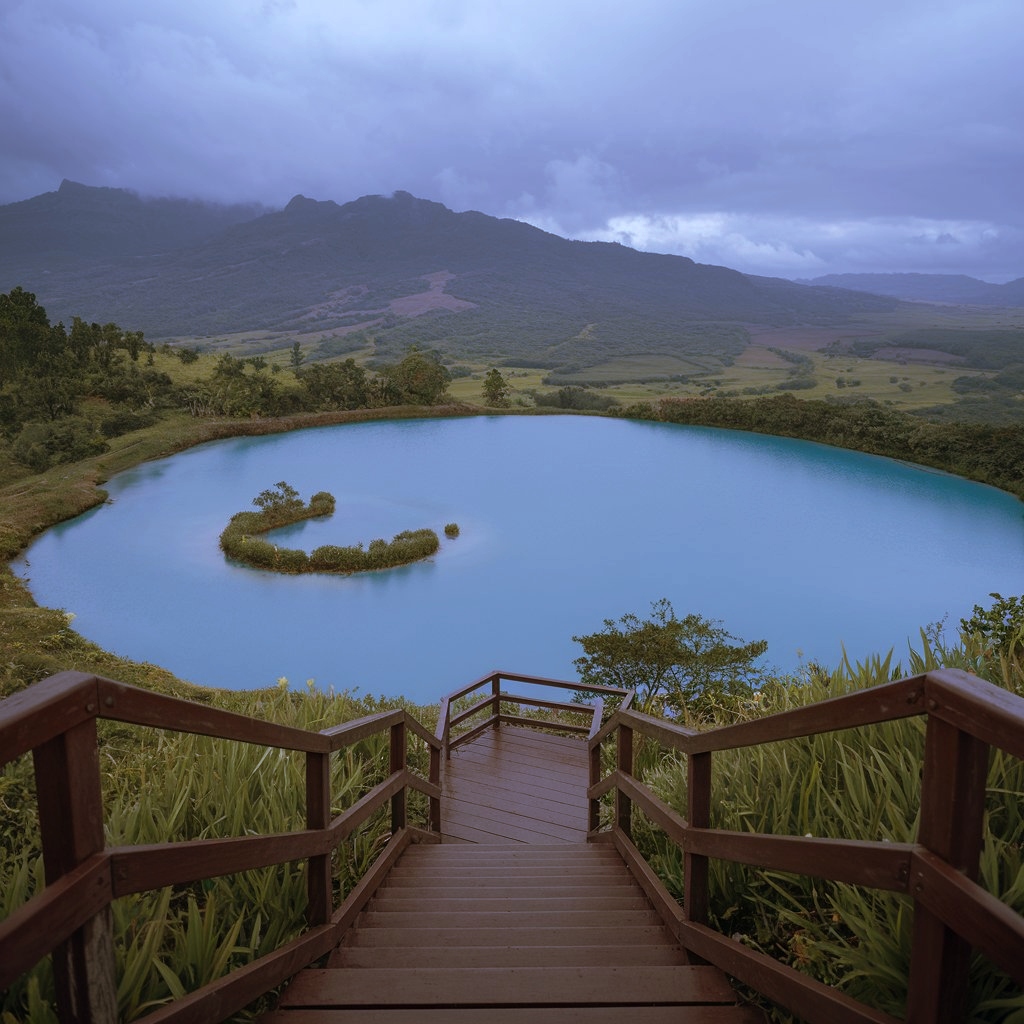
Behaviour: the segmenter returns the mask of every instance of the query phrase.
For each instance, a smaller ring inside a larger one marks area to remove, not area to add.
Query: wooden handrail
[[[985,784],[989,745],[1024,759],[1024,699],[958,670],[939,670],[758,719],[701,732],[621,708],[590,738],[590,840],[612,838],[644,884],[651,876],[630,839],[631,810],[635,803],[684,854],[684,899],[678,923],[679,940],[692,951],[811,1022],[893,1020],[708,928],[707,865],[712,858],[908,894],[914,899],[915,915],[906,1019],[922,1023],[959,1021],[966,990],[967,957],[973,946],[1018,982],[1024,985],[1024,918],[980,887],[975,880],[982,837]],[[712,753],[886,722],[917,715],[927,718],[918,842],[907,844],[731,832],[710,827]],[[632,774],[632,746],[635,732],[686,756],[688,765],[688,814],[686,820]],[[600,831],[600,799],[614,793],[616,805],[610,833]],[[616,768],[602,777],[601,744],[616,737]]]
[[[635,691],[617,687],[506,672],[496,670],[443,697],[435,737],[443,746],[446,757],[450,757],[451,751],[489,728],[497,728],[503,723],[556,731],[582,733],[592,738],[599,729],[604,710],[604,698],[617,698],[621,708],[629,708]],[[566,689],[593,695],[596,699],[593,703],[572,703],[506,692],[501,689],[502,682],[521,683],[545,688]],[[542,708],[565,713],[590,716],[591,724],[586,726],[542,719],[532,719],[505,713],[501,706],[506,703]],[[452,704],[486,687],[490,691],[468,707],[452,715]],[[454,728],[487,711],[491,715],[455,736],[451,735]]]
[[[117,1020],[110,903],[120,896],[296,860],[308,860],[308,931],[290,944],[156,1012],[160,1020],[224,1019],[331,948],[338,938],[341,919],[350,909],[334,911],[331,854],[366,818],[391,803],[392,839],[375,864],[391,863],[416,831],[406,825],[406,792],[414,788],[430,800],[426,836],[440,839],[440,754],[444,744],[402,709],[384,712],[316,732],[279,725],[83,673],[65,672],[36,684],[0,703],[0,767],[32,751],[35,767],[47,887],[0,923],[0,989],[7,986],[51,951],[61,1019],[103,1024]],[[286,833],[111,848],[104,848],[96,720],[105,719],[306,753],[307,828]],[[331,817],[329,755],[383,731],[390,735],[390,775],[339,815]],[[431,755],[428,781],[407,768],[406,747],[410,733],[426,743]],[[195,1016],[197,1006],[214,1007],[214,1011]]]

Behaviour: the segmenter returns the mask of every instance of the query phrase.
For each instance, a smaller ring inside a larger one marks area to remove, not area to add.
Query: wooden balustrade
[[[585,684],[578,682],[495,671],[443,697],[436,735],[448,758],[452,750],[469,741],[487,729],[497,728],[503,723],[578,734],[592,738],[600,728],[604,711],[604,698],[615,698],[623,709],[631,707],[633,691],[617,687]],[[595,698],[591,703],[558,701],[543,697],[510,693],[500,689],[503,681],[553,689],[566,689]],[[528,717],[503,710],[506,705],[550,711],[556,713],[545,717]],[[453,715],[451,706],[486,687],[487,694]],[[453,734],[454,730],[489,710],[489,716]],[[590,719],[586,725],[581,722],[583,717]]]
[[[1024,700],[963,672],[942,669],[775,715],[700,732],[621,708],[590,740],[590,840],[613,840],[653,899],[670,900],[630,840],[632,813],[636,806],[683,851],[684,900],[681,908],[668,907],[682,945],[811,1023],[895,1021],[890,1018],[708,928],[708,865],[711,858],[903,893],[913,900],[914,920],[906,1019],[917,1024],[951,1024],[962,1019],[970,949],[979,950],[1016,981],[1024,986],[1024,918],[977,885],[989,747],[996,747],[1024,759]],[[711,828],[713,753],[915,716],[927,715],[919,832],[914,844],[740,833]],[[688,818],[684,819],[633,775],[633,743],[636,734],[687,756]],[[602,777],[601,744],[616,740],[616,768]],[[600,798],[614,792],[611,831],[601,831]]]
[[[402,709],[377,714],[313,733],[146,691],[96,676],[67,672],[40,682],[0,704],[0,766],[31,751],[34,761],[46,888],[0,923],[0,990],[52,951],[60,1019],[77,1024],[110,1024],[118,1020],[110,903],[121,896],[301,859],[307,860],[307,932],[279,949],[148,1016],[151,1021],[219,1021],[237,1011],[331,949],[382,876],[413,838],[439,841],[441,742]],[[306,829],[289,833],[111,848],[104,845],[96,719],[100,718],[302,752],[306,755]],[[382,732],[390,736],[389,776],[339,815],[331,815],[330,755],[358,741]],[[390,803],[392,836],[370,871],[340,907],[334,908],[331,854],[361,823]],[[413,788],[429,798],[426,831],[409,827],[405,795]],[[430,751],[428,780],[408,769],[406,752],[410,735],[426,743]]]

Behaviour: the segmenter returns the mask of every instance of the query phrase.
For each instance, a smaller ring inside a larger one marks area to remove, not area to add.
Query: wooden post
[[[100,782],[96,719],[92,717],[34,749],[33,756],[46,884],[51,884],[78,865],[104,848],[103,808]],[[109,905],[52,952],[58,1013],[63,1024],[116,1024],[118,1019],[112,917]]]
[[[589,753],[589,785],[594,786],[601,780],[601,742],[594,744]],[[594,832],[600,827],[600,799],[589,799],[589,821],[588,825],[589,831]]]
[[[326,829],[330,824],[331,812],[330,755],[326,753],[306,753],[306,823],[308,829]],[[333,875],[331,853],[309,857],[307,868],[307,904],[306,915],[308,928],[315,927],[329,923],[333,910]]]
[[[711,788],[711,751],[688,755],[688,825],[697,828],[710,828]],[[709,861],[707,857],[684,852],[684,898],[683,913],[688,920],[707,925],[709,904],[708,885]]]
[[[633,770],[633,729],[620,725],[617,734],[617,768],[626,775],[632,776]],[[615,797],[617,826],[624,832],[627,838],[632,838],[631,829],[631,800],[617,788]]]
[[[429,781],[436,786],[440,786],[440,775],[441,751],[431,745],[429,749]],[[441,803],[439,798],[430,796],[429,805],[429,814],[428,829],[440,833],[441,829]]]
[[[988,758],[988,745],[933,715],[927,723],[918,842],[972,880],[977,879],[981,847]],[[920,1024],[952,1024],[963,1020],[967,990],[970,946],[917,899],[924,891],[924,879],[912,877],[909,884],[915,903],[907,1004],[907,1020]]]
[[[390,730],[390,774],[403,771],[406,766],[406,729],[404,720],[392,726]],[[406,811],[406,791],[405,786],[391,798],[391,830],[393,835],[406,827],[407,820]]]
[[[497,730],[500,726],[501,700],[501,683],[500,676],[496,675],[492,678],[492,693],[493,697],[492,706],[492,714],[494,719],[493,728]]]

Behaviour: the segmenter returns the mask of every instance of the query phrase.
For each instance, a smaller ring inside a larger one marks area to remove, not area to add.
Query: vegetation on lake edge
[[[327,492],[314,494],[307,505],[303,503],[297,491],[283,480],[271,488],[265,490],[253,500],[260,512],[242,511],[234,515],[220,537],[220,546],[228,557],[255,568],[291,574],[308,573],[351,573],[381,570],[409,564],[430,557],[439,550],[440,542],[436,532],[428,528],[400,532],[389,543],[381,539],[372,540],[365,551],[361,543],[354,546],[322,545],[308,554],[300,549],[282,548],[256,536],[306,519],[331,516],[336,509],[335,497]],[[458,535],[458,525],[451,523],[444,528],[449,537]]]
[[[884,456],[938,469],[975,481],[992,485],[1024,499],[1024,425],[998,426],[980,423],[935,423],[870,402],[842,404],[813,400],[801,400],[789,395],[745,399],[723,398],[663,399],[657,403],[640,403],[612,412],[616,416],[669,423],[736,429],[818,442],[842,448]]]

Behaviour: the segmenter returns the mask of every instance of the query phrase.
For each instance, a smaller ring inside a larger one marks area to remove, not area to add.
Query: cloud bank
[[[460,0],[152,0],[143,5],[126,0],[9,0],[0,13],[0,203],[55,189],[63,178],[142,192],[283,205],[295,193],[339,201],[401,189],[463,209],[519,218],[571,237],[609,239],[758,273],[796,277],[843,271],[937,271],[1004,280],[1024,275],[1024,108],[1019,98],[1024,9],[1017,0],[781,0],[637,0],[627,6],[602,0],[494,0],[486,5]]]

